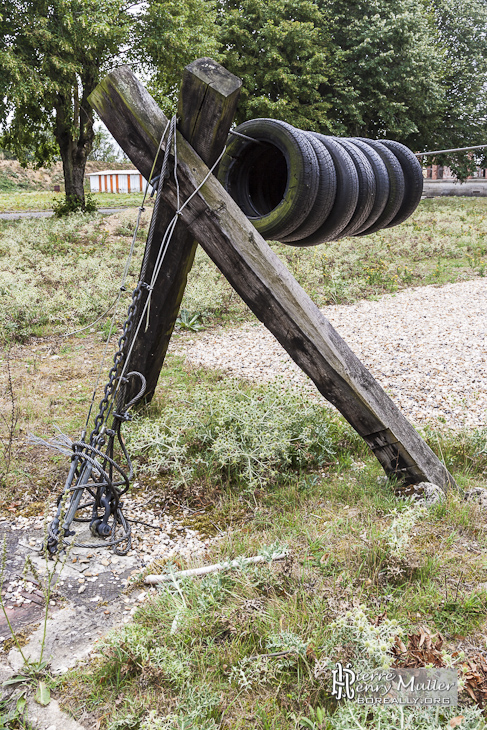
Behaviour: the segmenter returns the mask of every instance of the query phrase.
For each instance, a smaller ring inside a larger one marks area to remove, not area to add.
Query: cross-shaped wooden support
[[[337,408],[371,448],[387,474],[407,483],[428,481],[443,487],[456,486],[451,475],[343,340],[212,174],[183,210],[170,243],[152,299],[148,329],[137,337],[129,368],[142,372],[148,380],[148,398],[152,397],[179,309],[188,273],[192,264],[197,241],[226,277],[235,290],[315,384],[321,394]],[[208,174],[207,164],[212,166],[222,150],[234,113],[241,81],[210,59],[199,59],[185,69],[178,112],[178,171],[181,201],[187,200]],[[121,147],[143,175],[148,178],[167,119],[156,103],[128,67],[121,67],[105,78],[91,95],[90,102]],[[174,181],[168,180],[159,194],[163,199],[152,248],[157,250],[165,230],[178,207]]]

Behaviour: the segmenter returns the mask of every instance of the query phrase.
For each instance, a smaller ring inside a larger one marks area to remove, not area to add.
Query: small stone
[[[429,506],[443,502],[445,499],[445,495],[442,489],[438,486],[429,482],[421,482],[416,484],[399,485],[395,491],[396,497],[412,497],[417,503]]]
[[[86,591],[86,587],[87,586],[83,585],[78,589],[78,594],[81,594],[85,592]]]
[[[468,501],[474,501],[478,502],[482,509],[487,509],[487,489],[479,487],[477,487],[466,491],[464,494],[464,499]]]

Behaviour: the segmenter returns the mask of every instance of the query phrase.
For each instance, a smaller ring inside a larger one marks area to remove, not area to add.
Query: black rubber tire
[[[386,227],[392,227],[398,225],[406,220],[416,209],[421,199],[423,191],[423,182],[424,180],[421,165],[416,157],[409,148],[402,144],[391,140],[381,140],[381,143],[394,153],[400,163],[405,179],[405,195],[401,206],[397,214]]]
[[[324,220],[320,227],[312,234],[290,245],[303,247],[317,245],[337,239],[350,221],[355,211],[359,195],[359,187],[358,176],[355,165],[349,153],[332,137],[310,132],[306,134],[314,136],[328,151],[332,157],[336,173],[337,187],[335,201],[330,213]]]
[[[356,167],[359,183],[359,195],[355,211],[351,219],[345,228],[340,234],[339,238],[351,236],[361,227],[369,216],[375,201],[376,190],[375,177],[372,167],[365,154],[355,145],[350,141],[339,138],[335,138],[338,143],[348,151]]]
[[[314,148],[304,133],[281,121],[263,118],[246,121],[234,131],[256,140],[261,144],[233,135],[219,166],[218,179],[263,237],[276,240],[289,235],[306,220],[315,202],[319,184],[319,168]]]
[[[384,210],[388,200],[390,187],[389,178],[386,165],[377,152],[372,147],[361,140],[356,138],[351,138],[346,141],[351,142],[361,150],[367,158],[372,167],[375,179],[376,187],[375,199],[372,208],[368,217],[360,228],[355,231],[354,235],[357,235],[369,228],[375,223]]]
[[[361,236],[368,235],[384,228],[395,218],[403,202],[405,191],[405,181],[403,172],[400,164],[396,156],[384,145],[378,141],[365,138],[357,138],[367,144],[378,153],[385,164],[387,169],[389,180],[389,196],[385,207],[382,213],[373,225],[357,234]]]
[[[282,243],[291,244],[295,242],[299,245],[299,241],[315,232],[321,225],[329,214],[333,206],[335,200],[337,187],[337,180],[335,168],[332,157],[324,145],[311,135],[307,135],[308,140],[313,146],[317,159],[319,171],[319,183],[318,190],[314,204],[309,214],[304,222],[288,236],[282,237],[279,239]]]

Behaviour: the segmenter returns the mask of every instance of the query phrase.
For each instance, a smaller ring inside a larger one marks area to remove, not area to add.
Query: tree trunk
[[[93,122],[93,109],[86,99],[96,86],[96,79],[92,76],[86,76],[82,81],[83,91],[81,101],[75,100],[76,116],[74,123],[71,117],[66,115],[66,109],[73,109],[73,104],[66,105],[66,98],[59,96],[56,111],[55,137],[59,147],[62,160],[66,197],[75,200],[79,209],[85,210],[85,203],[84,182],[86,162],[92,149],[94,137]]]
[[[77,143],[70,139],[64,146],[58,139],[58,142],[62,158],[66,197],[76,199],[79,203],[79,208],[84,209],[85,205],[84,186],[84,178],[86,161],[87,155],[79,155]]]

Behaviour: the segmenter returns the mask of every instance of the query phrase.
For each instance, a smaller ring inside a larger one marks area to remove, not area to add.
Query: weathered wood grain
[[[408,483],[430,481],[444,488],[456,485],[451,475],[331,325],[212,174],[181,214],[181,222],[202,246],[231,284],[256,315],[273,334],[303,371],[312,379],[320,393],[337,408],[368,444],[388,474]],[[154,142],[152,157],[158,142],[158,130],[153,131],[155,123],[154,101],[133,76],[129,84],[126,70],[121,87],[115,73],[103,83],[103,100],[114,99],[110,114],[106,114],[106,106],[96,109],[111,132],[136,165],[142,154],[140,150],[130,156],[132,142],[140,135],[146,151],[151,135]],[[179,135],[178,142],[180,192],[183,200],[187,199],[208,174],[208,169],[189,144]],[[163,188],[162,197],[173,212],[177,206],[174,184],[170,182]],[[131,136],[127,145],[119,129],[128,129]],[[135,124],[141,126],[137,131],[130,128]],[[158,123],[163,123],[159,112]]]
[[[210,58],[201,58],[188,65],[184,70],[178,108],[178,129],[208,167],[213,167],[225,145],[235,113],[242,83],[242,81]]]
[[[242,81],[208,57],[195,61],[185,68],[179,102],[178,127],[183,135],[198,151],[199,156],[211,167],[223,150],[234,115]],[[149,402],[153,396],[179,311],[189,272],[193,263],[197,242],[185,226],[178,225],[167,248],[163,266],[155,283],[150,305],[149,318],[140,328],[132,350],[129,369],[143,373],[148,383],[144,401]],[[153,120],[143,119],[143,92],[134,81],[130,68],[123,67],[112,75],[99,85],[89,100],[103,118],[110,118],[116,127],[116,134],[124,139],[124,150],[144,175],[148,177],[162,132],[167,121],[161,111],[152,103],[146,108],[160,126],[154,127]],[[151,281],[158,252],[165,232],[175,212],[167,206],[160,205],[157,212],[153,238],[144,278],[146,284]],[[127,118],[114,118],[112,109],[121,104],[120,98],[128,95],[134,102]],[[135,395],[138,387],[135,381],[130,383],[124,396],[127,403]],[[143,290],[139,311],[143,310],[149,292]],[[162,155],[156,168],[158,175]],[[141,149],[144,153],[142,162]]]

